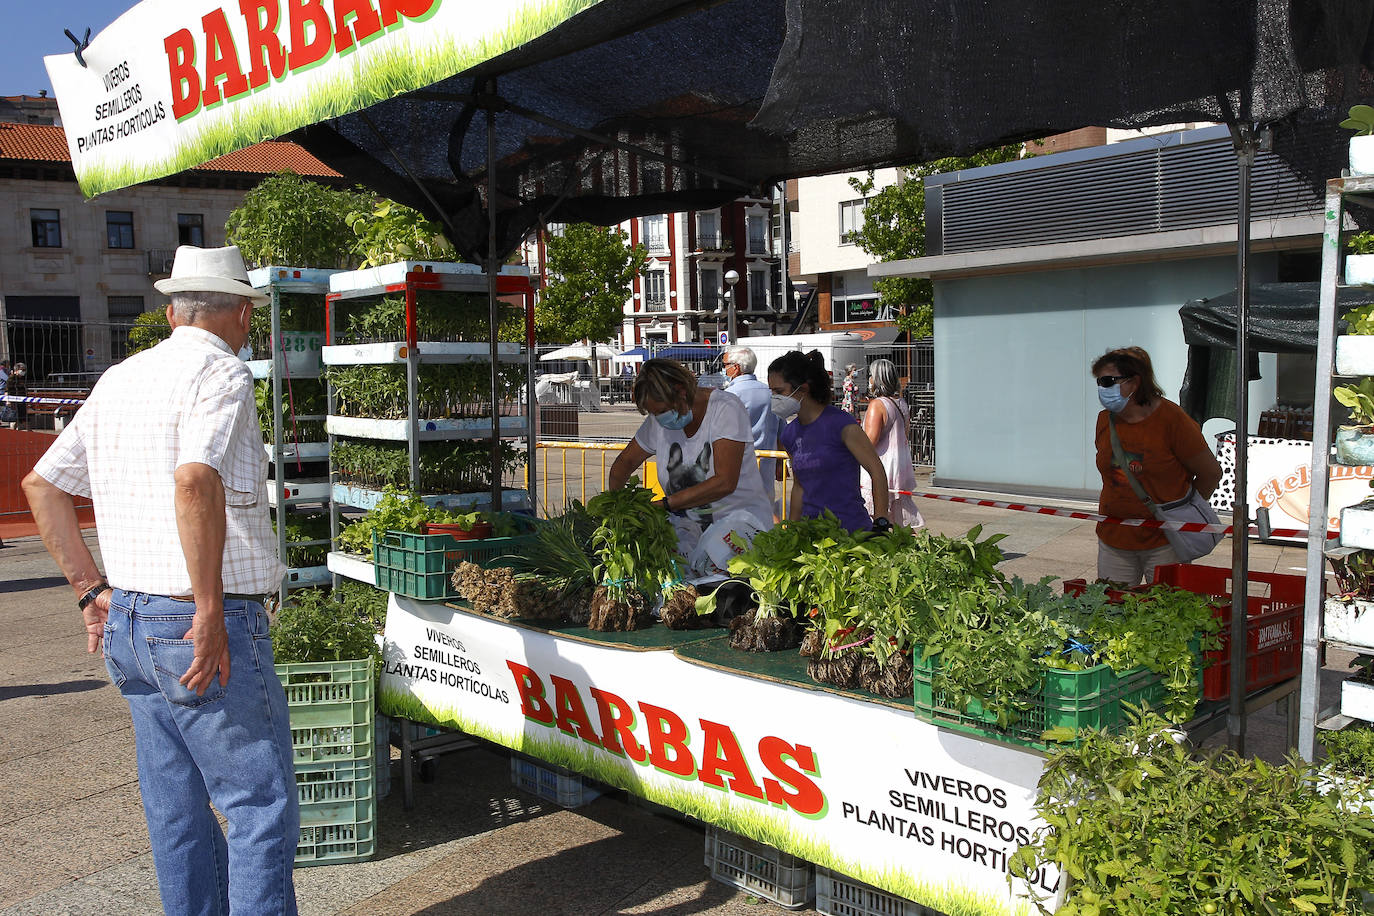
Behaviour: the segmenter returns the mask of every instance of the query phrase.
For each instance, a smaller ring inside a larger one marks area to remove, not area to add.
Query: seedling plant
[[[1079,747],[1054,751],[1039,782],[1035,811],[1046,825],[1010,859],[1009,880],[1024,879],[1045,864],[1057,868],[1067,883],[1067,900],[1055,911],[1060,916],[1211,916],[1284,916],[1319,913],[1334,916],[1367,912],[1360,893],[1374,890],[1374,820],[1336,793],[1319,791],[1317,770],[1294,756],[1279,767],[1224,750],[1194,755],[1170,724],[1148,710],[1120,735],[1084,730]],[[1051,913],[1048,900],[1035,902],[1041,914]]]
[[[631,477],[623,489],[603,491],[587,503],[587,512],[599,522],[592,539],[598,558],[598,586],[593,596],[590,627],[594,629],[619,630],[637,629],[649,625],[648,600],[660,592],[663,586],[681,578],[677,556],[677,536],[666,511],[653,504],[656,495],[650,490],[642,487],[638,477]]]

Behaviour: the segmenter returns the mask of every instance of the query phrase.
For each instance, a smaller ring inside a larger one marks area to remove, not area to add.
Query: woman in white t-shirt
[[[659,483],[665,495],[658,503],[671,514],[679,539],[679,553],[688,563],[684,573],[693,576],[724,572],[730,556],[746,549],[756,531],[772,528],[772,508],[758,473],[751,424],[742,401],[722,390],[699,387],[695,375],[680,363],[667,359],[652,359],[644,363],[633,387],[633,399],[640,412],[648,415],[635,436],[614,462],[608,474],[608,487],[618,490],[649,457],[655,458]]]

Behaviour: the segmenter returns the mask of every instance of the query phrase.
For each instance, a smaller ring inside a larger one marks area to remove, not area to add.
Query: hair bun
[[[825,369],[825,363],[824,356],[819,349],[814,349],[806,354],[806,359],[815,366],[823,370]]]

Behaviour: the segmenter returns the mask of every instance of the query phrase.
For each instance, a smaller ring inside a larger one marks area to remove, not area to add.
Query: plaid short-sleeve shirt
[[[174,469],[195,461],[214,468],[223,480],[226,508],[226,532],[222,576],[225,592],[249,594],[277,591],[285,571],[279,560],[268,511],[266,479],[268,465],[257,421],[251,372],[218,336],[197,327],[181,326],[165,341],[107,370],[71,422],[36,465],[35,471],[62,491],[92,498],[99,542],[108,580],[118,588],[155,594],[189,597],[192,588],[177,529],[174,501]]]

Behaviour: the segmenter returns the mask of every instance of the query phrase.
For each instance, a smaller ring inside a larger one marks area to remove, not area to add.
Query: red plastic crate
[[[1268,596],[1247,595],[1247,617],[1246,691],[1252,691],[1296,676],[1300,670],[1301,626],[1306,586],[1305,577],[1252,571],[1247,577],[1250,583],[1261,583],[1268,586]],[[1223,621],[1220,649],[1208,651],[1205,655],[1207,666],[1203,673],[1203,697],[1208,700],[1228,699],[1230,691],[1230,634],[1228,625],[1231,603],[1231,569],[1185,564],[1157,566],[1154,581],[1222,599],[1213,603],[1214,614]]]
[[[1127,593],[1141,593],[1149,590],[1153,585],[1141,585],[1132,587],[1125,586],[1106,589],[1106,596],[1110,602],[1120,602]],[[1085,579],[1079,578],[1066,580],[1062,582],[1063,593],[1068,596],[1081,596],[1092,583]]]

